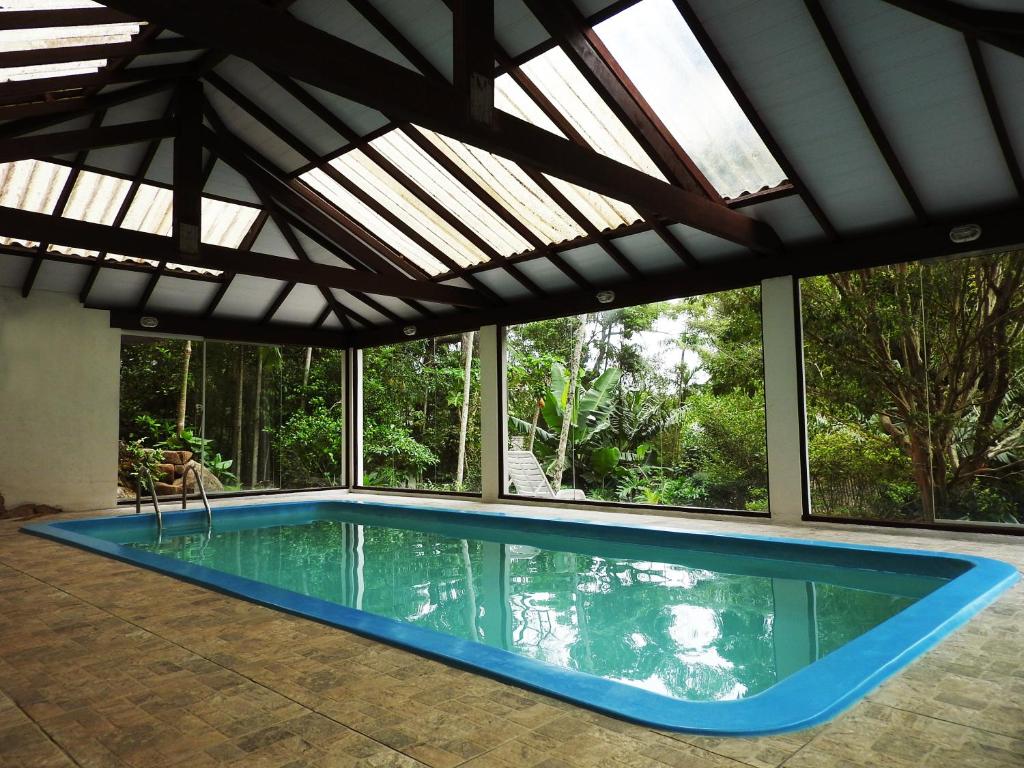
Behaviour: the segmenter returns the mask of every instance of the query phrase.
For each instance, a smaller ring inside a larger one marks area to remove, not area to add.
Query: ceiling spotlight
[[[139,323],[142,328],[151,329],[156,328],[159,324],[159,319],[153,316],[142,316],[139,321]]]
[[[416,327],[413,325],[408,325],[403,327],[402,332],[407,336],[411,337],[415,335],[417,331]]]
[[[950,230],[949,235],[950,240],[954,243],[961,244],[975,241],[979,239],[982,233],[981,226],[974,224],[968,224],[955,227]]]
[[[615,299],[615,295],[614,291],[608,290],[604,290],[597,293],[596,296],[597,301],[602,304],[608,304],[612,303]]]

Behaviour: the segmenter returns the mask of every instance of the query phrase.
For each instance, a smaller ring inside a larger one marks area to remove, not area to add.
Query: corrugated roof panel
[[[120,178],[82,170],[76,179],[70,195],[61,215],[65,217],[102,225],[111,225],[131,186],[131,182]],[[90,258],[97,256],[98,251],[54,244],[47,250]]]
[[[650,157],[560,48],[553,48],[523,64],[521,69],[595,150],[611,158],[663,180],[663,176]]]
[[[600,230],[612,229],[639,221],[642,217],[632,206],[555,177],[547,176],[557,189],[595,226]]]
[[[19,29],[0,29],[0,52],[48,49],[129,42],[140,30],[141,23],[127,22],[101,25],[84,25]],[[87,60],[17,67],[0,68],[0,82],[9,82],[87,74],[93,73],[106,66],[108,60],[103,58]],[[32,10],[46,11],[73,8],[103,7],[97,3],[80,0],[6,0],[0,8],[0,17],[4,12]]]
[[[380,216],[319,169],[312,169],[299,178],[393,249],[432,276],[447,271],[446,267],[429,253]]]
[[[506,257],[532,249],[528,241],[519,234],[420,148],[402,130],[393,130],[371,142],[371,146],[401,170],[414,182],[500,254]]]
[[[629,78],[678,142],[723,197],[734,198],[743,193],[776,186],[785,179],[785,175],[741,109],[671,0],[643,0],[596,26],[595,31]]]
[[[52,214],[70,171],[66,166],[34,160],[24,160],[0,164],[0,205],[38,213]],[[0,236],[0,244],[7,245],[16,243],[32,247],[37,246],[38,242]]]
[[[560,54],[558,75],[563,77],[559,91],[563,103],[552,101],[597,151],[657,176],[663,178],[653,163],[566,57],[555,49],[532,60],[527,64],[532,65],[540,59]],[[600,230],[610,229],[639,220],[640,216],[633,207],[562,180],[548,177],[563,194]],[[495,107],[560,136],[565,136],[525,91],[506,74],[498,77],[495,82]],[[557,78],[549,71],[550,67],[542,63],[536,68],[551,81]],[[576,94],[571,89],[576,87],[588,89]],[[565,109],[576,109],[576,113],[569,115]],[[602,125],[600,120],[611,121]]]
[[[543,241],[550,244],[559,243],[585,235],[585,231],[567,214],[514,162],[420,127],[421,132],[469,176],[532,231]]]
[[[435,213],[425,204],[359,150],[353,150],[333,160],[331,164],[362,189],[408,221],[426,239],[443,252],[459,266],[467,266],[488,261],[488,257],[478,248]]]

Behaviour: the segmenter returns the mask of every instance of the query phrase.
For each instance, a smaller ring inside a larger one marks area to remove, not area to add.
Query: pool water
[[[870,630],[949,581],[940,577],[834,568],[732,554],[542,534],[525,537],[501,532],[481,538],[463,537],[455,526],[365,524],[344,519],[313,519],[300,524],[164,534],[159,540],[153,530],[123,545],[271,585],[510,652],[545,663],[623,683],[682,700],[701,702],[741,699],[763,691]]]

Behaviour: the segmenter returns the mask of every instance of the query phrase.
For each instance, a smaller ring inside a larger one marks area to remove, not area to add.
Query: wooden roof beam
[[[457,91],[291,17],[250,0],[220,0],[215,6],[201,0],[106,0],[110,6],[129,13],[137,13],[193,39],[238,55],[258,64],[413,123],[424,126],[534,168],[763,253],[778,254],[783,248],[773,228],[696,194],[677,188],[496,109],[492,128],[464,116]],[[236,23],[239,18],[247,19],[244,27]]]

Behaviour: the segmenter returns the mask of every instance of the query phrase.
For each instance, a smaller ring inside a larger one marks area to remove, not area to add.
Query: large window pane
[[[1018,252],[925,263],[912,263],[802,280],[812,509],[816,515],[925,522],[952,520],[1015,524],[1024,518],[1024,253]]]
[[[480,491],[480,415],[478,341],[476,332],[422,340],[364,350],[363,355],[362,387],[363,391],[362,426],[364,486],[474,492]]]
[[[763,511],[768,507],[760,304],[759,289],[754,288],[510,327],[507,333],[508,454],[506,463],[511,493],[524,496]]]
[[[171,469],[181,451],[192,453],[192,459],[203,466],[204,486],[211,495],[222,492],[336,486],[342,483],[342,352],[337,350],[127,337],[122,345],[120,427],[122,447],[132,443],[159,453],[162,467],[154,468],[157,495],[179,495],[182,463]],[[122,467],[120,497],[134,497],[134,483]]]

